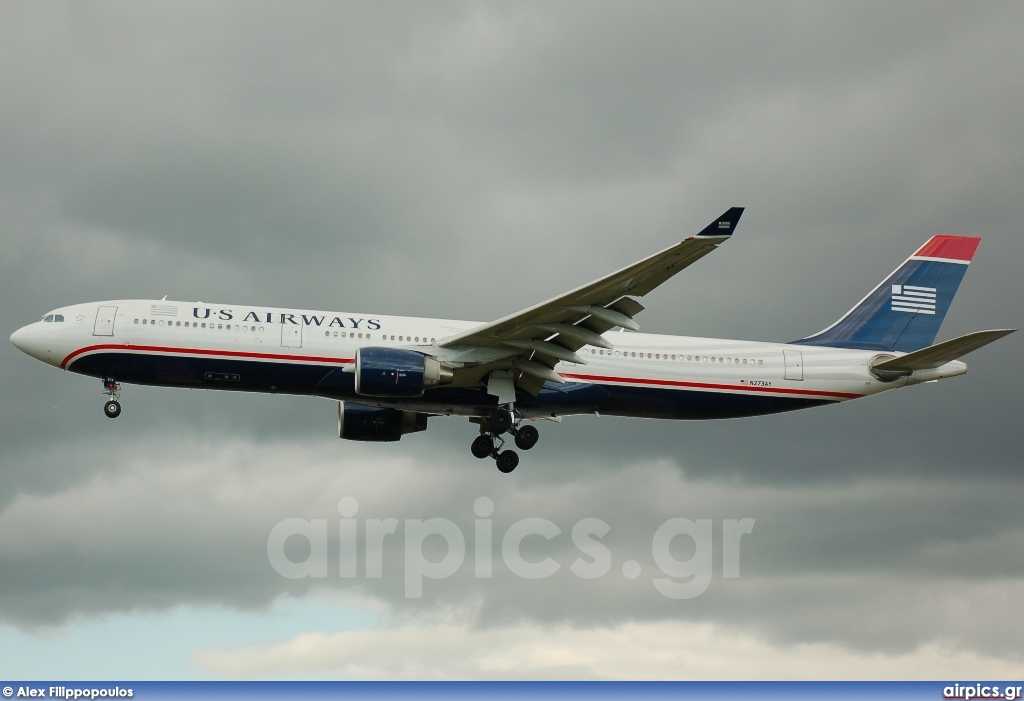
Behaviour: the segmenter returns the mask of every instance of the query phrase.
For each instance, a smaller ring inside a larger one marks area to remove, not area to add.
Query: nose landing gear
[[[522,450],[528,450],[535,446],[539,438],[539,431],[532,425],[521,425],[521,419],[517,421],[513,409],[502,407],[493,412],[485,419],[471,419],[480,425],[480,434],[471,445],[471,453],[480,460],[489,457],[494,459],[499,470],[506,474],[512,472],[519,464],[519,455],[513,450],[501,450],[506,442],[501,436],[507,432],[513,435],[517,447]]]
[[[119,402],[120,384],[113,378],[105,378],[103,381],[103,392],[109,397],[108,401],[104,404],[104,413],[109,418],[117,418],[121,413],[121,406]]]

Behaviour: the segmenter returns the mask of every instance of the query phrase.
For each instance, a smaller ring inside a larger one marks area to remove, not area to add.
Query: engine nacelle
[[[372,407],[356,403],[339,401],[338,406],[338,432],[340,438],[348,440],[386,442],[398,441],[404,434],[427,430],[427,415],[413,412],[387,408]]]
[[[357,350],[355,368],[355,390],[357,394],[375,397],[419,397],[428,388],[452,383],[452,371],[443,366],[437,359],[416,351],[381,347],[365,347]]]

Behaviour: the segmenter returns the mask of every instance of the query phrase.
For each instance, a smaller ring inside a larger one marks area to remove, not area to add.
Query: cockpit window
[[[53,315],[51,314],[52,315],[47,315],[41,320],[44,322],[52,322],[53,320]]]
[[[62,322],[64,321],[64,317],[60,314],[56,314],[55,316],[54,314],[54,322]]]
[[[54,322],[64,322],[64,317],[60,314],[48,314],[42,318],[42,321],[47,323]]]

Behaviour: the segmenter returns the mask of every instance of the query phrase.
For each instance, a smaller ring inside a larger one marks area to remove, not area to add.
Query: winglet
[[[744,207],[732,207],[693,238],[726,237],[730,236],[744,211]]]

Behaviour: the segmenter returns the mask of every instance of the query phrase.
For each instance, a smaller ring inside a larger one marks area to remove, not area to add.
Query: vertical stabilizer
[[[797,344],[904,352],[909,352],[932,346],[947,311],[980,242],[980,237],[938,235],[933,237],[837,322],[817,334],[792,342]]]

